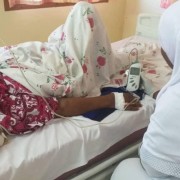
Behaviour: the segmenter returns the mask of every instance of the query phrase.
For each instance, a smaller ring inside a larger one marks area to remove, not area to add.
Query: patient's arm
[[[59,99],[59,106],[57,111],[56,112],[57,114],[68,117],[73,116],[80,115],[89,111],[90,111],[103,108],[115,108],[115,97],[113,93],[107,95],[95,97],[87,97],[89,98],[81,97],[63,98]],[[130,94],[128,93],[124,93],[125,107],[127,103],[130,103],[126,108],[125,110],[135,111],[139,109],[141,106],[140,102],[139,101],[135,101],[132,103],[131,103],[134,97]]]

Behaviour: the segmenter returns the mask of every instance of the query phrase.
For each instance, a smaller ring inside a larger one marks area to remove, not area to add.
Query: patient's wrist
[[[123,94],[123,93],[114,92],[115,104],[115,109],[122,110],[124,110],[125,100]]]

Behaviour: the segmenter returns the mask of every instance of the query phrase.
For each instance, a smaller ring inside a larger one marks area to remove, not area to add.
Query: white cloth
[[[171,177],[161,173],[153,169],[147,165],[145,164],[142,165],[146,167],[147,173],[143,168],[139,158],[130,158],[126,160],[125,160],[118,165],[113,173],[111,177],[111,180],[163,180],[178,180],[177,178]],[[154,177],[150,177],[148,174],[148,173],[153,174]]]
[[[100,95],[100,89],[105,86],[114,86],[118,85],[114,83],[113,78],[117,81],[124,81],[121,79],[119,80],[117,76],[115,78],[115,66],[114,64],[116,59],[112,52],[111,45],[107,36],[106,30],[99,15],[93,5],[82,1],[76,4],[68,16],[66,22],[50,34],[48,41],[44,43],[40,42],[28,42],[12,46],[1,48],[0,53],[0,71],[17,81],[23,85],[35,94],[39,95],[48,96],[96,96]],[[122,86],[125,84],[121,84],[117,86]],[[22,72],[18,69],[21,67]],[[120,69],[116,71],[120,72]]]
[[[115,100],[115,108],[119,110],[124,110],[125,102],[124,98],[123,93],[114,92]]]
[[[142,169],[141,163],[139,158],[133,158],[125,160],[118,165],[113,173],[111,177],[111,180],[151,180],[150,176],[149,178],[148,176],[143,168]]]
[[[151,117],[149,125],[147,131],[144,136],[142,145],[140,151],[140,156],[142,160],[155,169],[165,174],[180,178],[180,132],[180,94],[180,22],[180,0],[168,8],[162,16],[159,29],[160,33],[160,41],[163,49],[166,53],[170,60],[174,66],[171,78],[165,86],[160,92],[157,98],[155,111]]]

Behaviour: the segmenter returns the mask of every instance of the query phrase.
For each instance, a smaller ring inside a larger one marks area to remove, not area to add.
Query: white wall
[[[128,36],[134,35],[135,31],[136,23],[138,14],[141,13],[153,13],[160,14],[165,10],[160,7],[160,1],[162,0],[126,0],[126,8],[125,12],[124,21],[123,38],[130,37]]]
[[[139,0],[138,5],[139,12],[146,13],[156,13],[158,14],[163,12],[165,10],[161,8],[160,5],[161,0]]]
[[[0,0],[0,35],[4,40],[6,44],[16,44],[21,42],[30,41],[46,41],[48,36],[55,28],[64,23],[69,12],[72,7],[71,6],[63,7],[50,8],[36,9],[29,10],[9,11],[4,11],[4,4],[3,0]],[[125,3],[126,0],[109,0],[109,3],[99,3],[95,4],[95,5],[101,16],[106,28],[111,41],[116,41],[122,38],[123,30],[122,26],[123,26],[124,19]],[[3,45],[0,41],[0,46],[4,46]]]
[[[21,42],[38,40],[41,41],[46,41],[48,36],[50,32],[61,24],[63,24],[72,6],[64,7],[53,8],[37,9],[29,10],[13,11],[9,12],[4,10],[4,5],[3,0],[0,0],[0,37],[2,37],[7,44],[15,44]],[[111,41],[112,42],[116,41],[120,39],[134,35],[136,24],[137,17],[139,13],[156,13],[160,14],[165,10],[160,7],[160,0],[109,0],[109,3],[100,3],[95,5],[101,16],[106,28]],[[4,46],[3,45],[0,41],[0,46]]]

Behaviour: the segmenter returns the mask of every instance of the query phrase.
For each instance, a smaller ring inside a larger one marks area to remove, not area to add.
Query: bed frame
[[[136,30],[135,34],[139,36],[141,36],[157,40],[158,38],[158,26],[160,18],[160,14],[147,14],[143,13],[145,14],[140,14],[138,17],[137,21]]]
[[[75,177],[73,178],[72,176],[71,180],[86,180],[84,179],[93,180],[110,180],[110,178],[114,170],[119,163],[119,162],[128,157],[133,157],[137,155],[137,151],[139,146],[141,142],[140,140],[129,147],[126,148],[115,155],[106,160],[102,162],[101,162],[95,166]]]
[[[92,159],[85,165],[77,168],[62,175],[58,178],[55,180],[64,180],[68,179],[75,180],[86,180],[84,179],[93,180],[109,180],[112,173],[119,162],[128,157],[136,156],[137,154],[138,148],[141,141],[143,135],[146,130],[146,127],[135,132],[121,140],[112,146],[104,152],[101,154]]]
[[[109,180],[111,176],[112,173],[118,164],[124,159],[130,157],[137,156],[138,154],[138,148],[141,142],[144,133],[146,129],[144,128],[132,134],[119,142],[122,145],[116,144],[105,152],[97,157],[89,161],[90,162],[86,165],[73,170],[62,175],[58,178],[55,180],[63,180],[67,179],[76,180]],[[160,18],[160,14],[140,14],[137,19],[137,22],[135,34],[136,35],[149,38],[156,40],[158,40],[158,26]]]

